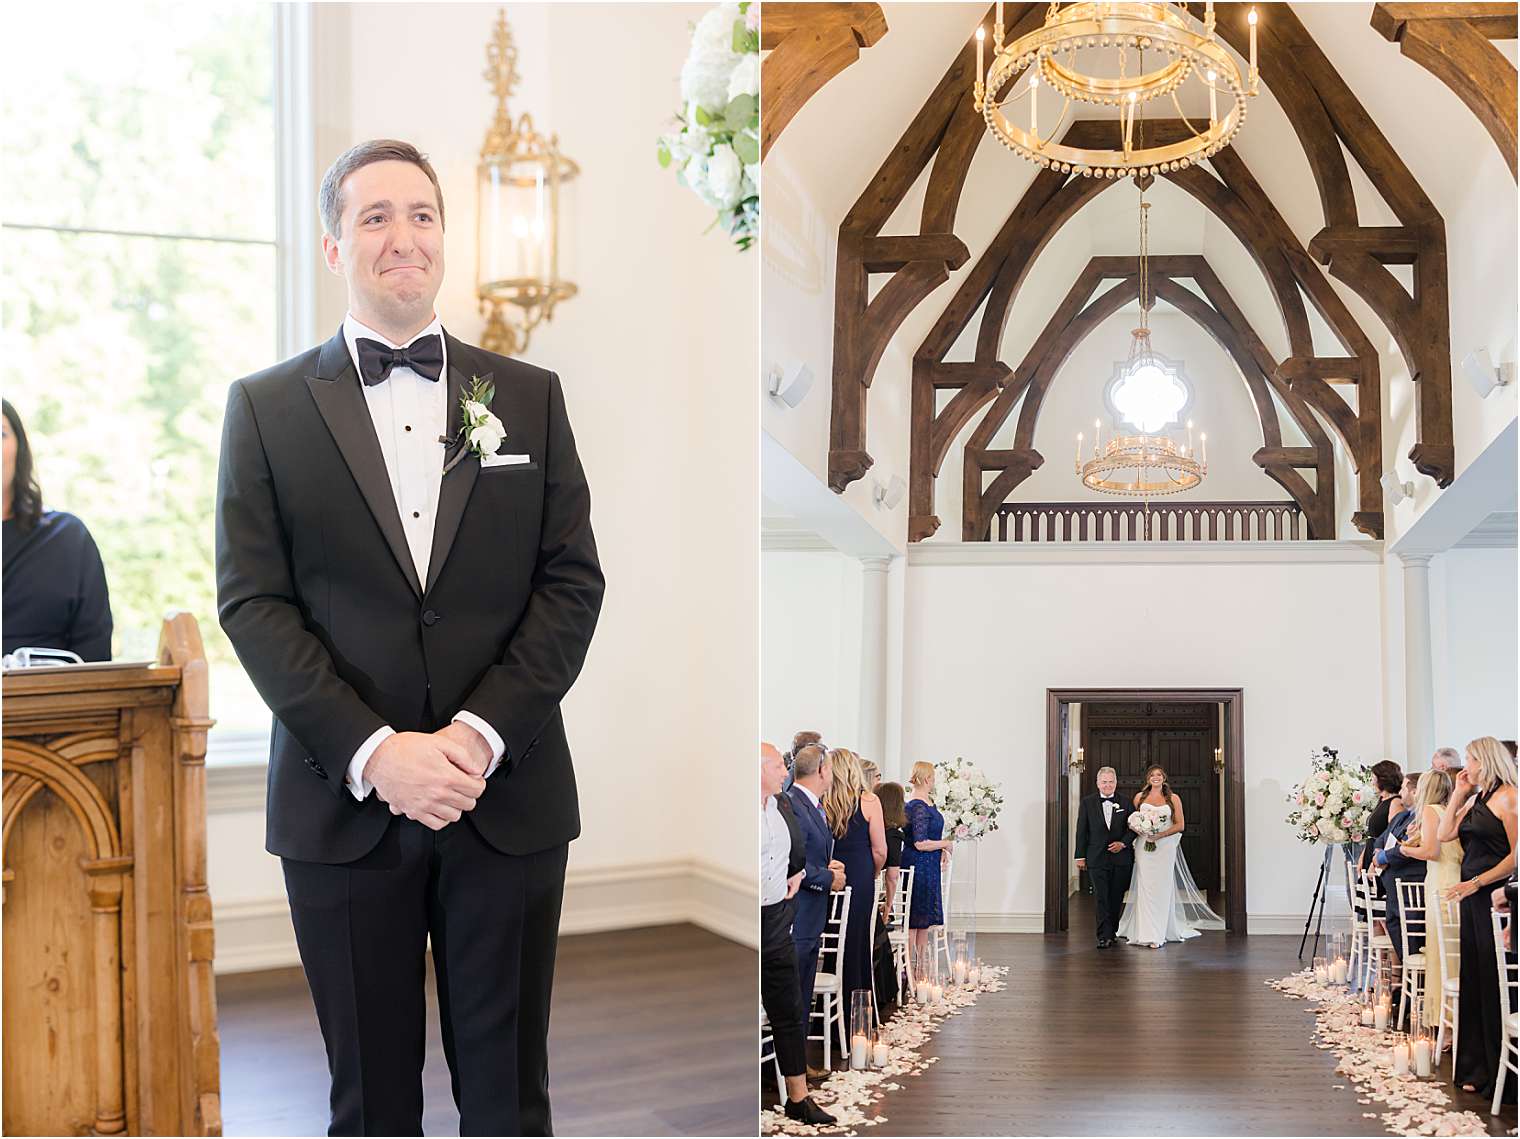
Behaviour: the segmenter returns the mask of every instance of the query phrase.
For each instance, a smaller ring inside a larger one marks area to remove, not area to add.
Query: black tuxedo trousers
[[[447,337],[448,435],[454,437],[461,421],[460,400],[472,376],[493,380],[492,410],[506,427],[505,453],[529,455],[529,463],[484,468],[469,454],[441,477],[427,580],[419,580],[365,398],[341,331],[321,347],[231,385],[218,480],[216,544],[219,618],[241,662],[273,715],[265,845],[282,859],[300,951],[323,1031],[332,1079],[331,1134],[420,1133],[425,945],[431,935],[447,1053],[463,1134],[548,1134],[547,1022],[567,844],[579,831],[575,783],[558,704],[582,668],[604,591],[589,519],[590,503],[557,376]],[[463,709],[483,718],[506,743],[503,760],[471,812],[439,833],[393,814],[375,793],[357,801],[343,782],[350,758],[377,729],[435,732]]]

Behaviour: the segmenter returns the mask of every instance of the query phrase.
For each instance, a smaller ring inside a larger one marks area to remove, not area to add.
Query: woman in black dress
[[[883,872],[883,891],[882,902],[876,918],[875,954],[874,967],[879,1007],[898,1003],[898,975],[891,948],[889,933],[892,904],[901,887],[901,867],[904,837],[903,828],[906,822],[905,809],[905,791],[901,785],[893,782],[883,782],[876,787],[876,794],[881,804],[885,831],[887,855]]]
[[[822,801],[824,814],[834,839],[834,858],[845,865],[846,884],[852,891],[846,932],[842,979],[843,996],[846,1003],[855,990],[871,990],[871,949],[873,942],[875,876],[886,861],[886,842],[880,800],[866,788],[860,757],[846,749],[835,749],[828,752],[833,780]]]
[[[97,547],[82,521],[70,513],[45,510],[25,430],[13,406],[3,401],[3,529],[0,540],[4,585],[0,621],[3,626],[3,652],[8,654],[21,647],[66,649],[86,661],[109,661],[113,626],[104,569]]]
[[[1386,832],[1390,818],[1405,809],[1400,796],[1403,776],[1399,765],[1391,760],[1382,760],[1371,768],[1374,788],[1378,791],[1379,799],[1368,819],[1366,830],[1368,840],[1363,849],[1360,860],[1360,869],[1367,870],[1374,852],[1374,840]]]
[[[1492,1097],[1499,1068],[1503,1016],[1510,1010],[1500,1006],[1497,963],[1491,920],[1492,893],[1514,870],[1516,833],[1516,766],[1501,742],[1491,736],[1471,741],[1442,818],[1439,837],[1443,842],[1460,837],[1463,853],[1460,881],[1445,892],[1446,899],[1460,899],[1460,987],[1458,1021],[1460,1028],[1455,1065],[1455,1082],[1465,1090]],[[1506,1088],[1506,1100],[1513,1098],[1515,1084]]]

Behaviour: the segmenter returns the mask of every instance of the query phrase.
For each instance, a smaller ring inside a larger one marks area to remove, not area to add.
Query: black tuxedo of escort
[[[1085,859],[1094,891],[1097,915],[1097,936],[1100,942],[1116,938],[1124,896],[1131,879],[1134,859],[1133,846],[1136,834],[1127,827],[1132,807],[1116,794],[1110,822],[1105,826],[1102,794],[1095,792],[1083,798],[1079,806],[1076,831],[1075,857]],[[1117,841],[1123,843],[1123,849],[1117,853],[1109,852],[1108,845]]]
[[[215,525],[219,616],[241,662],[274,715],[267,797],[266,847],[283,858],[303,960],[321,1021],[333,1076],[333,1133],[419,1133],[423,947],[431,934],[462,1133],[548,1133],[546,1022],[567,842],[580,831],[575,782],[559,705],[583,665],[604,591],[589,519],[589,495],[555,374],[447,338],[448,438],[457,439],[461,397],[472,376],[490,377],[495,389],[491,409],[507,430],[501,452],[530,455],[530,463],[485,468],[470,454],[441,477],[427,581],[418,580],[365,397],[341,331],[324,345],[231,385],[224,427]],[[507,749],[472,812],[438,833],[398,816],[373,792],[360,803],[344,784],[355,751],[383,724],[400,731],[435,732],[465,708],[498,731]],[[516,1023],[521,1040],[481,1042],[473,1027],[493,1018],[496,1025]]]

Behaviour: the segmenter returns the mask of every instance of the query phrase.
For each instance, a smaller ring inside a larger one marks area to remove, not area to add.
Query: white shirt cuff
[[[378,729],[361,745],[352,758],[348,766],[345,779],[345,784],[356,799],[363,801],[372,789],[372,785],[363,778],[363,771],[368,761],[383,741],[396,733],[390,726],[383,726]]]
[[[463,723],[479,732],[492,749],[492,757],[481,778],[489,778],[498,767],[505,752],[505,744],[497,731],[481,717],[467,710],[461,710],[453,716],[453,721]]]

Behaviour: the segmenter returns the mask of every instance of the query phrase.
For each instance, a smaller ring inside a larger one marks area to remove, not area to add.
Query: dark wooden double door
[[[1081,740],[1086,760],[1082,796],[1096,791],[1096,771],[1105,766],[1116,769],[1119,795],[1127,805],[1142,787],[1146,770],[1155,763],[1164,769],[1173,792],[1182,799],[1186,823],[1180,847],[1198,887],[1216,901],[1221,891],[1220,779],[1214,768],[1213,755],[1218,743],[1219,705],[1212,703],[1131,702],[1082,705]]]

